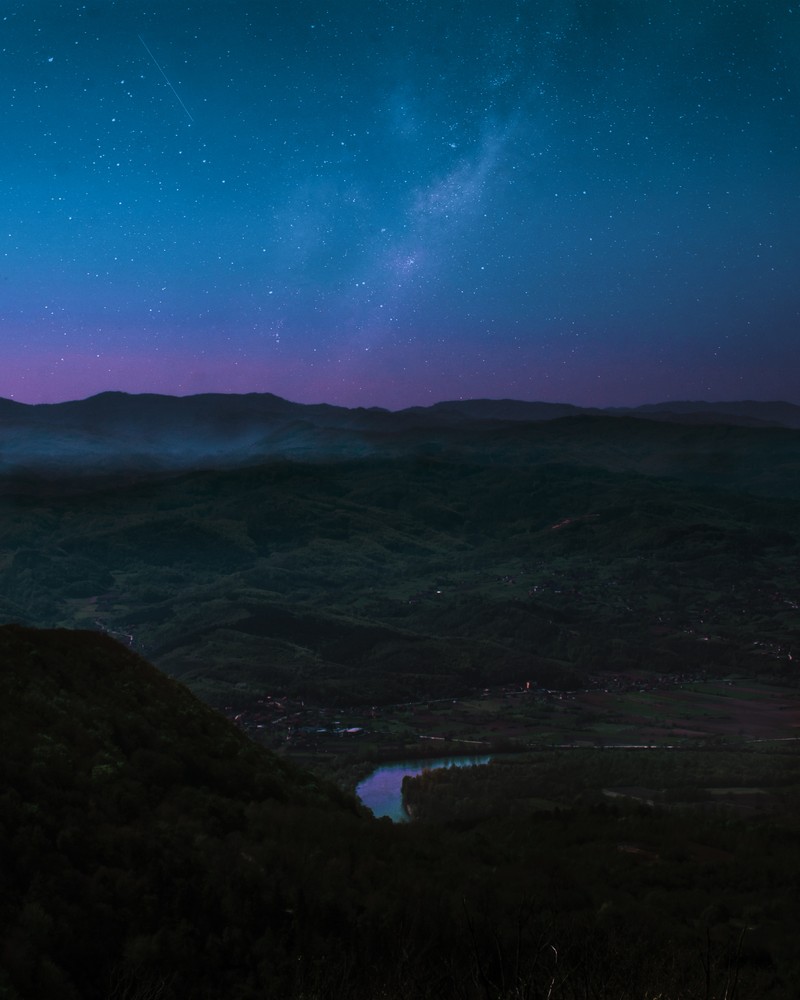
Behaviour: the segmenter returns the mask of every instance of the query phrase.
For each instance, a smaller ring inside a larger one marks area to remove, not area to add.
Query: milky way
[[[0,395],[31,402],[76,398],[107,389],[172,393],[270,391],[298,401],[396,407],[466,396],[513,397],[611,406],[677,398],[799,398],[800,256],[800,7],[768,0],[568,0],[264,2],[29,2],[6,5],[0,24],[0,177]]]

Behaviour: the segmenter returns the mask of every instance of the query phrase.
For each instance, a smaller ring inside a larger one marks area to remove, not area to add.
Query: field
[[[800,697],[796,689],[741,679],[718,680],[686,679],[676,683],[674,678],[612,675],[601,678],[605,686],[565,692],[511,686],[483,691],[472,697],[449,698],[365,709],[359,706],[337,710],[284,698],[262,698],[252,709],[228,710],[228,714],[257,741],[321,770],[340,775],[350,784],[376,761],[476,752],[509,754],[554,747],[597,748],[630,747],[697,749],[797,748],[800,741]]]

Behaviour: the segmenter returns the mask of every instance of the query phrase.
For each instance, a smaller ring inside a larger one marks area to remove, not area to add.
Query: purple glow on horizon
[[[111,389],[137,393],[270,392],[297,401],[398,408],[458,397],[510,397],[606,406],[680,399],[782,399],[800,403],[796,366],[800,316],[800,201],[795,190],[800,164],[795,95],[800,91],[800,15],[776,0],[628,5],[587,16],[583,6],[544,0],[421,7],[348,0],[331,8],[314,1],[291,10],[246,0],[159,12],[133,2],[101,9],[23,6],[4,17],[6,79],[14,83],[0,109],[4,146],[4,210],[0,234],[0,396],[31,403],[81,398]],[[139,42],[146,37],[169,76],[169,88]]]

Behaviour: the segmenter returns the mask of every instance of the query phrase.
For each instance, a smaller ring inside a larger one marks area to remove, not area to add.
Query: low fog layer
[[[643,418],[649,421],[709,429],[720,424],[745,428],[800,428],[800,406],[778,402],[678,402],[644,406],[636,409],[584,409],[570,405],[503,400],[454,401],[399,411],[296,404],[270,394],[173,396],[106,393],[80,401],[32,406],[0,399],[0,473],[50,472],[91,473],[103,471],[176,469],[235,465],[277,458],[296,460],[355,459],[378,455],[436,454],[453,450],[497,457],[519,437],[515,427],[569,419]],[[630,421],[620,420],[619,433]]]

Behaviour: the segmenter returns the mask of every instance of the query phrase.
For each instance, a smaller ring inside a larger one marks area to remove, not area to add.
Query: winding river
[[[402,782],[404,777],[420,774],[423,770],[454,766],[461,767],[488,763],[492,758],[488,755],[408,760],[381,765],[356,787],[356,793],[361,802],[369,808],[376,817],[387,817],[396,822],[406,822],[409,818],[402,803]]]

